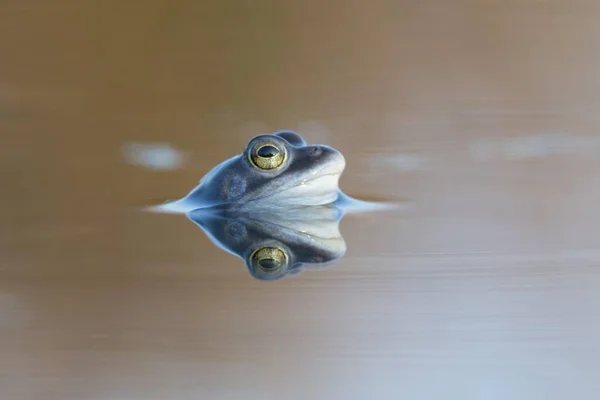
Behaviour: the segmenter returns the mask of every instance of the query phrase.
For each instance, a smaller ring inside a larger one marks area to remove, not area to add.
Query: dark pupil
[[[263,158],[270,158],[278,154],[279,154],[279,150],[275,147],[273,146],[268,145],[261,147],[257,152],[258,156],[262,157]]]
[[[266,270],[272,270],[277,268],[278,267],[278,263],[274,259],[266,258],[268,259],[263,259],[259,261],[259,265],[262,266],[260,267]]]

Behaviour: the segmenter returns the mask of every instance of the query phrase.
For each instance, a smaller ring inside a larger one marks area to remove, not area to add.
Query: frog
[[[339,187],[339,180],[346,167],[346,160],[342,153],[333,147],[323,144],[309,145],[300,134],[292,130],[282,130],[276,132],[256,135],[250,139],[241,153],[221,162],[204,175],[195,188],[182,198],[164,203],[150,209],[161,212],[180,212],[184,213],[201,208],[226,209],[242,211],[271,210],[284,210],[297,207],[313,207],[331,204],[343,208],[347,212],[376,210],[394,205],[357,200],[345,194]]]

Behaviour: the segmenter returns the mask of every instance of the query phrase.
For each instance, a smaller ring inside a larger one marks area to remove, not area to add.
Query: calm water
[[[9,400],[218,399],[592,399],[600,388],[600,322],[597,311],[600,304],[600,211],[600,3],[593,0],[492,0],[335,2],[299,1],[56,1],[6,0],[0,14],[0,175],[4,186],[0,202],[0,398]],[[347,247],[346,255],[331,267],[272,282],[254,281],[238,259],[215,248],[198,227],[183,217],[138,213],[138,206],[184,195],[215,164],[242,151],[251,136],[280,129],[296,129],[311,142],[325,143],[342,150],[348,163],[340,187],[353,196],[408,201],[412,207],[399,213],[346,216],[340,225]]]

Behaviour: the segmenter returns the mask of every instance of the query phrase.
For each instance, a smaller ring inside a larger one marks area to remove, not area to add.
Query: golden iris
[[[278,272],[287,265],[287,256],[281,249],[273,247],[266,247],[255,250],[252,254],[251,257],[252,262],[256,269],[265,274],[273,274]]]
[[[262,145],[256,146],[254,151],[251,152],[250,156],[250,160],[252,164],[258,168],[267,170],[276,168],[280,166],[284,162],[286,155],[285,151],[278,148],[275,144],[271,143],[263,143]]]

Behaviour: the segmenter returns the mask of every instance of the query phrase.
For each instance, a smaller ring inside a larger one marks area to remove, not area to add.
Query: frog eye
[[[268,170],[276,168],[282,165],[286,157],[286,153],[285,148],[279,146],[274,143],[266,142],[258,145],[251,151],[249,158],[252,164],[259,169]]]
[[[288,263],[288,258],[285,252],[278,248],[274,247],[264,247],[256,250],[251,254],[250,258],[251,264],[257,273],[262,276],[266,276],[279,274],[281,270],[286,268]]]

